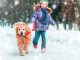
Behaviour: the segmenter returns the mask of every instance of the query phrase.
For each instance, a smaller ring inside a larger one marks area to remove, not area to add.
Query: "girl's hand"
[[[32,23],[32,31],[35,31],[35,23]]]
[[[31,31],[35,31],[35,23],[31,23],[30,22],[29,27],[31,30]]]

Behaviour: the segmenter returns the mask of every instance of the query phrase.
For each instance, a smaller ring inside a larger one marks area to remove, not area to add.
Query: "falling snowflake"
[[[65,0],[64,5],[67,5],[67,2]]]
[[[15,6],[19,4],[19,0],[15,0],[14,3]]]
[[[52,8],[55,9],[57,8],[56,4],[53,4]]]
[[[0,8],[2,6],[1,2],[0,4]]]
[[[76,15],[77,19],[79,17],[79,13],[77,13]]]
[[[13,8],[12,4],[10,4],[10,8]]]
[[[6,10],[5,15],[8,15],[8,12]]]

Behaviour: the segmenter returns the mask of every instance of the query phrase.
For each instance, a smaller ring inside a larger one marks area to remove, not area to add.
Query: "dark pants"
[[[35,31],[35,36],[33,40],[33,45],[37,45],[38,44],[38,40],[39,40],[41,34],[42,39],[42,43],[41,48],[46,48],[46,40],[45,35],[45,31]]]

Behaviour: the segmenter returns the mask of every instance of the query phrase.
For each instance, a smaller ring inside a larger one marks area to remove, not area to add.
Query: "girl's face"
[[[41,5],[41,7],[45,8],[49,5],[45,2],[42,2]]]

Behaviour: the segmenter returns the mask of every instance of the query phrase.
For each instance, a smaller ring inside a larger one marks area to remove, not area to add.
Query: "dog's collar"
[[[30,33],[31,32],[27,32],[26,31],[25,36],[22,36],[18,34],[17,35],[21,37],[25,37],[26,39],[26,35],[29,35]]]
[[[30,33],[31,32],[26,32],[26,35],[29,35]]]

